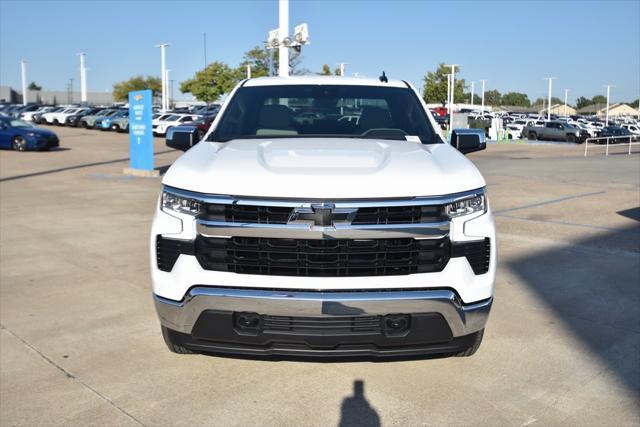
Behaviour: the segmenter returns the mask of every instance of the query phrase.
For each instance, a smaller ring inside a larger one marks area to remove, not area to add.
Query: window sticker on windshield
[[[412,142],[416,142],[420,143],[421,141],[419,136],[413,135],[406,135],[405,137],[407,141]]]

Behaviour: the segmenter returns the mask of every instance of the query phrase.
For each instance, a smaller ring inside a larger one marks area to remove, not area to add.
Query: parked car
[[[89,129],[94,127],[95,123],[98,118],[104,118],[117,113],[122,110],[116,109],[103,109],[97,113],[90,115],[85,116],[80,119],[79,126]]]
[[[52,106],[40,106],[38,109],[30,111],[24,112],[22,112],[20,117],[22,120],[29,121],[34,121],[33,119],[35,114],[43,114],[50,111],[54,110],[56,107]]]
[[[634,124],[622,124],[622,127],[628,129],[632,134],[636,135],[640,135],[640,125]]]
[[[585,141],[589,136],[587,132],[567,123],[559,121],[546,121],[543,127],[531,126],[526,126],[522,132],[531,140],[546,140],[561,141],[581,143]]]
[[[150,264],[155,304],[167,347],[175,353],[214,352],[248,355],[281,355],[338,357],[389,356],[435,354],[470,356],[479,348],[493,299],[496,267],[496,238],[494,221],[485,193],[486,181],[465,154],[486,148],[482,130],[465,130],[464,138],[454,131],[449,145],[421,101],[419,92],[404,81],[322,76],[287,77],[263,77],[242,81],[230,94],[205,142],[196,144],[175,161],[165,175],[150,234]],[[291,105],[301,98],[337,112],[345,99],[362,99],[357,127],[337,123],[341,115],[329,116],[318,129],[296,123]],[[270,99],[280,99],[282,104],[271,104]]]
[[[121,110],[115,114],[109,116],[104,118],[97,119],[94,125],[96,128],[100,128],[102,130],[117,130],[112,127],[113,121],[124,118],[128,118],[128,114],[129,114],[128,110]]]
[[[129,118],[128,114],[124,115],[124,116],[112,119],[110,127],[112,131],[121,132],[127,132],[129,129]]]
[[[54,112],[60,112],[66,109],[68,107],[55,107],[52,109],[50,109],[46,111],[40,112],[35,112],[32,116],[32,121],[37,124],[42,124],[43,122],[42,116],[47,113]]]
[[[95,115],[99,113],[105,109],[101,107],[97,107],[95,108],[89,108],[76,114],[67,117],[66,122],[65,120],[65,125],[71,127],[78,127],[82,118],[91,115]]]
[[[48,150],[59,145],[59,140],[57,136],[54,132],[36,127],[32,124],[22,120],[6,117],[0,117],[0,148],[6,148],[13,149],[17,151],[38,150]]]
[[[44,113],[41,117],[42,122],[47,124],[58,125],[64,125],[66,121],[69,116],[75,115],[83,111],[87,110],[87,108],[70,107],[72,108],[67,108],[61,111],[49,112]]]
[[[603,128],[599,135],[599,138],[612,138],[609,140],[609,144],[616,143],[630,142],[632,137],[635,135],[628,129],[623,127],[617,126],[609,126],[604,128]],[[608,140],[604,139],[596,141],[601,144],[606,144]]]
[[[158,135],[165,135],[167,130],[173,127],[177,126],[197,120],[202,117],[200,115],[184,114],[172,114],[167,117],[161,117],[157,119],[152,121],[153,134]]]

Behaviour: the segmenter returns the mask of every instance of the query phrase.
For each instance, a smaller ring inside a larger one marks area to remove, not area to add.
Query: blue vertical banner
[[[152,90],[142,90],[129,92],[129,125],[130,147],[130,165],[131,169],[136,169],[150,171],[154,169],[153,149],[152,116]]]

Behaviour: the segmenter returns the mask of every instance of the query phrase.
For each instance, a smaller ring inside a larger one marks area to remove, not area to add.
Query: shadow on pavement
[[[553,319],[563,322],[588,350],[597,356],[607,368],[617,376],[618,380],[635,393],[640,395],[640,249],[638,245],[640,238],[640,225],[601,234],[597,237],[571,242],[563,248],[546,250],[508,262],[510,269],[522,278],[525,283],[553,312]]]
[[[364,395],[364,382],[361,380],[355,380],[353,384],[353,395],[344,398],[341,407],[341,416],[338,427],[361,426],[368,426],[372,427],[381,425],[379,416],[376,410],[369,404]]]

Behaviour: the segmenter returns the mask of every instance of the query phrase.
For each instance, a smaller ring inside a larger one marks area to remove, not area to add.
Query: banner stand
[[[143,177],[159,177],[159,171],[154,169],[153,146],[152,113],[152,90],[142,90],[129,92],[129,121],[130,153],[130,166],[123,169],[123,173],[127,175]]]

